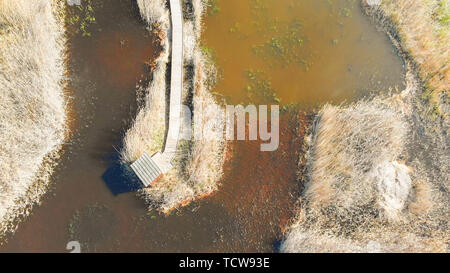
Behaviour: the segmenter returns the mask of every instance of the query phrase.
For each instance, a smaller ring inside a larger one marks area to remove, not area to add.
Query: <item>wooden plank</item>
[[[172,27],[171,62],[172,62],[171,69],[171,89],[170,93],[169,126],[165,145],[165,149],[162,155],[168,159],[164,161],[172,161],[176,154],[181,122],[181,113],[183,77],[183,18],[180,0],[170,0],[170,7]]]
[[[172,44],[171,53],[172,57],[171,74],[171,86],[169,112],[169,124],[168,132],[163,153],[157,153],[151,158],[146,152],[130,166],[146,188],[153,182],[161,177],[165,173],[173,168],[171,162],[176,154],[181,122],[181,106],[183,83],[183,31],[183,18],[180,0],[170,0],[170,4],[172,28]]]
[[[132,170],[133,170],[140,180],[145,187],[147,187],[153,182],[157,179],[163,174],[161,170],[155,161],[146,153],[144,153],[141,157],[132,164],[131,165]]]

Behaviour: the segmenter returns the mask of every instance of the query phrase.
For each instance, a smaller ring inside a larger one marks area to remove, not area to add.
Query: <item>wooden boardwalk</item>
[[[139,159],[134,162],[131,166],[132,169],[145,187],[149,186],[152,182],[156,180],[162,175],[162,171],[159,167],[157,163],[146,153],[144,153]]]
[[[183,18],[180,0],[170,0],[171,20],[172,24],[171,63],[171,82],[169,114],[169,126],[164,150],[161,154],[160,151],[151,157],[146,152],[130,166],[145,186],[149,186],[154,181],[173,168],[172,161],[176,154],[180,131],[181,119],[181,106],[183,82],[183,22]]]

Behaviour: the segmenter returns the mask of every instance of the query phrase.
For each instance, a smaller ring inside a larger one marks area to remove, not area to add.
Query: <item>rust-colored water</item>
[[[260,141],[248,142],[237,141],[230,144],[231,155],[224,168],[223,184],[218,193],[212,199],[223,206],[226,210],[235,220],[235,224],[239,226],[239,237],[231,241],[226,236],[223,241],[218,247],[218,251],[269,252],[274,251],[274,244],[281,234],[288,222],[294,215],[295,205],[302,187],[301,182],[298,177],[299,167],[304,162],[300,159],[304,152],[303,141],[307,127],[312,120],[298,109],[294,108],[282,113],[280,119],[280,144],[277,150],[269,153],[260,151]]]
[[[361,11],[359,0],[228,0],[224,1],[218,0],[218,6],[220,11],[207,17],[205,21],[204,42],[205,46],[212,49],[222,76],[215,91],[226,96],[231,104],[245,101],[249,80],[245,72],[249,70],[262,71],[283,103],[300,103],[304,106],[327,102],[339,103],[345,100],[349,101],[367,95],[372,91],[386,91],[396,86],[402,87],[402,65],[386,35],[377,31]]]
[[[356,1],[333,0],[331,5],[321,0],[298,1],[290,0],[219,0],[220,11],[205,20],[204,45],[213,49],[222,77],[215,91],[226,96],[229,102],[268,103],[280,98],[282,103],[296,102],[301,105],[283,112],[280,121],[280,145],[277,151],[269,153],[259,152],[259,142],[230,142],[220,190],[214,195],[195,202],[167,216],[147,212],[143,201],[131,193],[114,196],[101,178],[116,154],[113,146],[118,147],[123,133],[129,126],[136,113],[136,84],[144,83],[150,72],[147,64],[152,62],[158,53],[156,38],[151,36],[139,20],[134,0],[92,1],[100,7],[95,9],[96,23],[89,28],[91,36],[76,35],[70,38],[70,73],[74,112],[76,120],[72,140],[65,149],[61,165],[56,172],[52,189],[42,200],[42,205],[34,209],[32,214],[21,223],[16,233],[0,248],[0,252],[68,252],[65,248],[68,241],[77,239],[81,244],[81,251],[116,252],[235,252],[274,251],[273,243],[282,237],[282,229],[294,214],[294,206],[302,187],[297,174],[303,152],[303,137],[310,118],[301,110],[311,105],[328,101],[339,102],[368,94],[371,89],[378,90],[401,84],[402,70],[400,60],[394,53],[386,37],[377,31],[362,14]],[[297,19],[302,24],[301,31],[296,29]],[[266,2],[268,7],[253,8]],[[300,48],[296,43],[296,39],[302,39]],[[263,47],[266,40],[271,42],[268,47]],[[278,19],[277,23],[267,21]]]

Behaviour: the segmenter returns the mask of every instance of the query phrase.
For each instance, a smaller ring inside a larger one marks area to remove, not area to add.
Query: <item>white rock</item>
[[[384,162],[375,167],[372,173],[372,176],[375,181],[379,195],[378,203],[384,209],[386,216],[391,220],[396,220],[399,216],[405,204],[411,189],[412,182],[409,173],[411,170],[403,164],[393,161],[395,162]]]

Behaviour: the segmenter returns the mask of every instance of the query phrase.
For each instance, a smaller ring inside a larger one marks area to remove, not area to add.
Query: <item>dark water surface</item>
[[[150,72],[149,64],[155,59],[159,51],[156,38],[151,36],[140,21],[134,2],[129,0],[115,1],[92,1],[96,22],[91,24],[83,37],[81,33],[70,38],[70,85],[73,95],[73,135],[54,176],[52,190],[43,197],[42,205],[33,209],[33,213],[20,224],[16,233],[0,248],[0,252],[67,252],[66,245],[71,239],[81,242],[81,251],[113,252],[238,252],[273,251],[275,242],[281,238],[283,228],[294,213],[294,206],[301,190],[297,175],[299,159],[303,153],[303,137],[310,118],[296,108],[285,111],[280,119],[280,148],[274,152],[261,154],[259,142],[242,142],[230,143],[222,186],[217,193],[166,216],[147,211],[143,201],[132,192],[114,196],[101,178],[118,154],[113,147],[119,147],[123,133],[129,126],[137,111],[136,84],[145,83]],[[385,36],[377,31],[362,14],[357,1],[233,0],[222,0],[217,3],[221,11],[207,17],[204,44],[212,49],[222,76],[215,91],[225,96],[229,102],[269,102],[280,99],[282,103],[297,102],[305,106],[327,101],[340,102],[369,94],[371,90],[384,90],[401,84],[403,72],[400,61]],[[254,89],[262,89],[275,96],[264,97]]]

